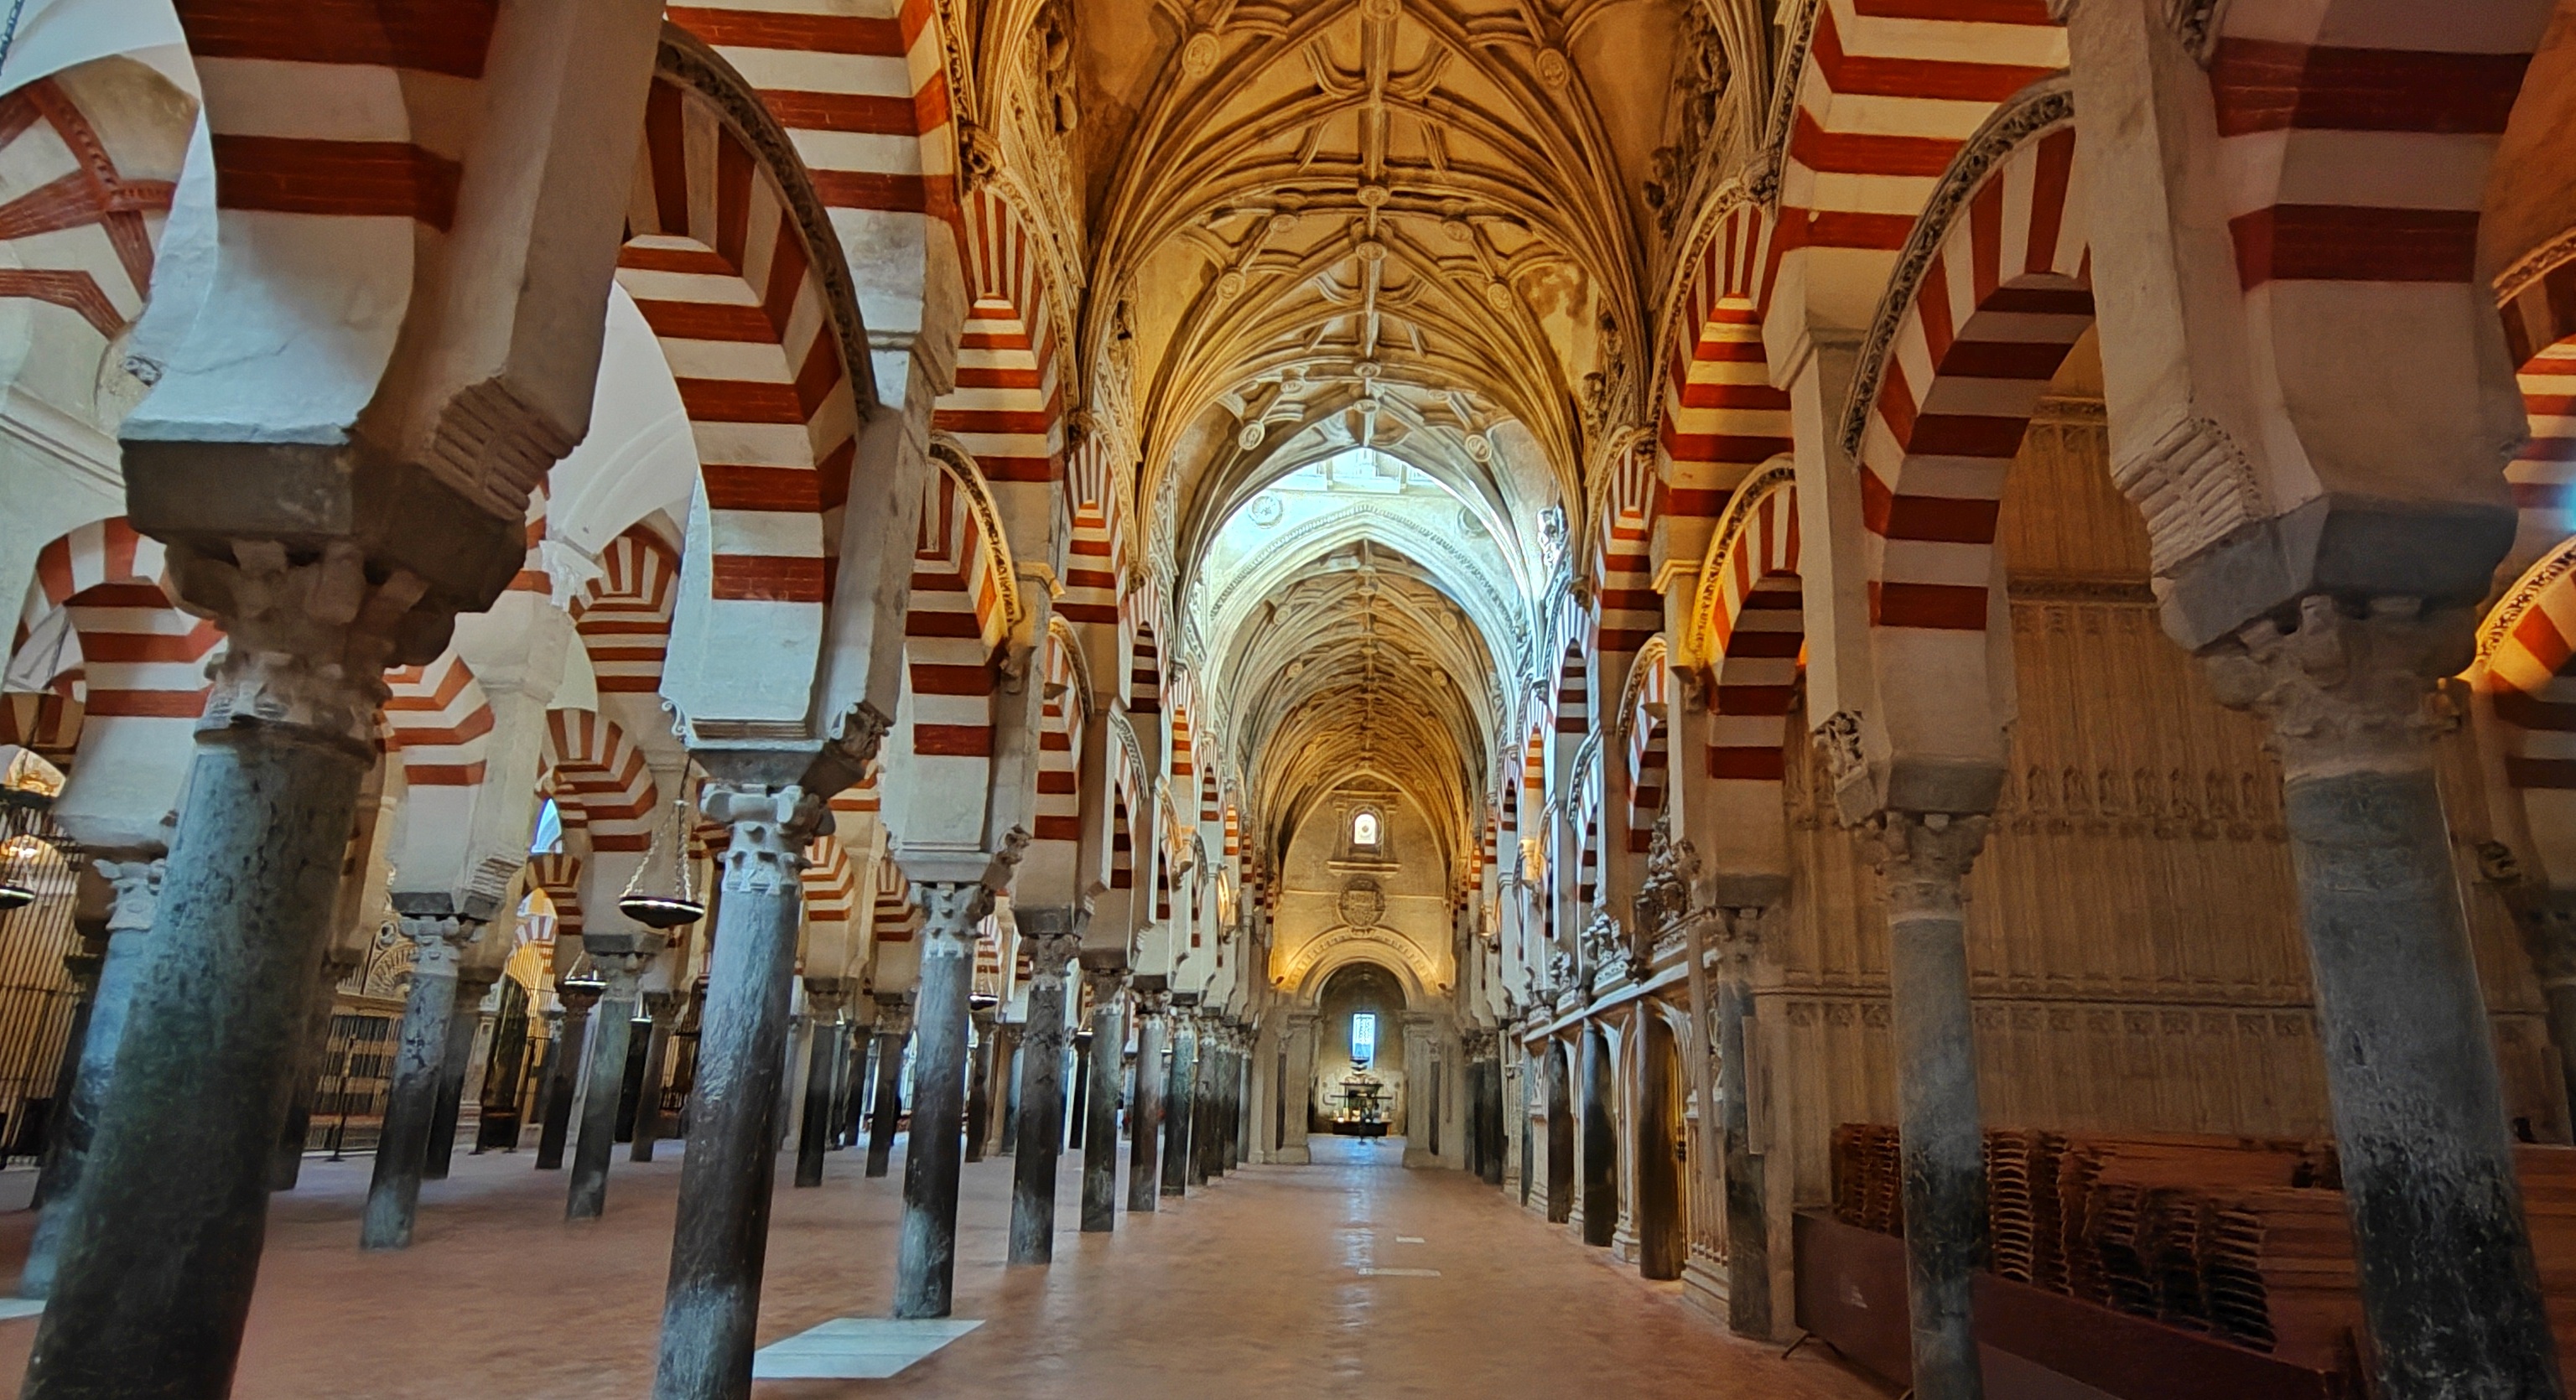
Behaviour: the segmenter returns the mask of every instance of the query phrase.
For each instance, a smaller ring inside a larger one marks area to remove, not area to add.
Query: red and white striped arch
[[[963,208],[970,304],[958,355],[955,389],[939,398],[932,416],[933,429],[951,434],[973,456],[991,490],[1005,534],[1015,552],[1052,563],[1058,485],[1065,475],[1060,368],[1039,247],[1013,208],[989,188],[969,195]]]
[[[12,649],[23,648],[60,613],[77,647],[76,659],[67,648],[41,682],[45,688],[81,704],[83,730],[104,720],[193,724],[202,712],[208,688],[203,665],[221,636],[212,622],[180,612],[168,591],[163,546],[138,534],[122,516],[77,527],[40,549]]]
[[[1045,653],[1040,765],[1037,779],[1036,840],[1078,847],[1080,840],[1080,763],[1087,709],[1075,641],[1062,629],[1050,628]]]
[[[1664,806],[1667,784],[1670,671],[1666,646],[1660,639],[1649,642],[1638,657],[1630,683],[1623,717],[1628,788],[1625,821],[1630,852],[1643,853],[1651,849],[1652,829]]]
[[[856,0],[829,13],[810,3],[747,0],[743,3],[672,6],[667,17],[718,50],[752,85],[792,140],[824,203],[833,210],[898,220],[910,215],[955,234],[959,219],[954,121],[936,0]]]
[[[708,555],[686,572],[684,594],[703,589],[704,616],[690,630],[698,639],[688,670],[694,685],[723,695],[741,648],[751,646],[819,661],[822,615],[837,564],[839,524],[856,447],[857,406],[832,301],[815,269],[820,253],[808,247],[778,176],[709,99],[659,75],[647,97],[644,142],[616,276],[660,342],[691,425],[707,504]],[[697,600],[683,600],[682,613],[695,614]]]
[[[432,813],[433,819],[471,820],[471,792],[483,784],[494,716],[482,689],[464,660],[451,650],[424,666],[402,667],[386,674],[389,695],[384,705],[385,719],[398,750],[406,782],[417,793],[439,788],[466,795],[463,802]]]
[[[1164,671],[1159,642],[1161,609],[1157,587],[1149,579],[1120,598],[1122,647],[1126,662],[1122,699],[1130,716],[1140,718],[1160,716],[1163,708]]]
[[[0,207],[0,246],[7,248],[6,268],[0,268],[0,299],[22,299],[61,309],[103,342],[115,340],[140,314],[150,286],[154,253],[174,195],[180,142],[170,142],[167,158],[157,159],[133,139],[116,150],[55,78],[47,77],[0,96]]]
[[[2006,470],[2019,449],[2030,417],[2069,349],[2093,321],[2074,125],[2067,121],[2041,129],[1995,165],[1961,203],[1916,286],[1888,290],[1905,299],[1874,383],[1855,387],[1870,394],[1858,453],[1873,627],[1956,639],[1959,646],[1982,649],[1992,577],[1991,550]]]
[[[528,882],[544,892],[555,911],[555,934],[579,936],[583,927],[583,912],[580,892],[583,863],[575,854],[550,852],[532,855],[528,869]]]
[[[650,848],[658,798],[657,787],[641,752],[615,723],[591,710],[558,709],[548,712],[548,761],[553,775],[558,809],[579,807],[594,852],[645,852]]]
[[[1554,725],[1560,747],[1569,758],[1573,749],[1591,729],[1591,701],[1588,687],[1589,661],[1580,637],[1568,642],[1560,663],[1554,706]]]
[[[2501,298],[2500,312],[2530,424],[2530,439],[2505,470],[2520,518],[2510,566],[2521,567],[2537,559],[2576,529],[2576,489],[2576,369],[2576,239],[2564,234],[2547,245],[2547,261],[2517,267],[2500,282],[2511,291]]]
[[[1691,263],[1666,355],[1665,391],[1658,444],[1662,456],[1663,496],[1657,515],[1661,555],[1670,565],[1698,562],[1735,486],[1776,454],[1794,450],[1789,395],[1771,384],[1762,337],[1760,299],[1767,291],[1770,271],[1768,223],[1757,205],[1737,204],[1716,224]]]
[[[599,558],[602,573],[574,604],[572,615],[602,693],[657,693],[663,674],[680,571],[679,560],[656,534],[638,525],[609,542]]]
[[[1055,602],[1056,613],[1081,626],[1116,626],[1120,620],[1119,563],[1125,549],[1124,509],[1114,481],[1115,465],[1103,437],[1091,433],[1068,454],[1065,489],[1071,512],[1063,594]]]
[[[825,833],[809,843],[806,866],[800,874],[804,919],[818,931],[844,932],[855,917],[858,905],[857,872],[838,836]]]
[[[2048,0],[1812,0],[1791,22],[1792,43],[1803,28],[1807,37],[1792,90],[1782,95],[1788,129],[1780,184],[1776,283],[1778,308],[1800,326],[1811,314],[1831,324],[1861,325],[1953,155],[1999,103],[2067,63],[2065,33],[2049,16]]]
[[[2569,538],[2535,563],[2490,614],[2482,626],[2478,659],[2468,674],[2482,720],[2478,732],[2513,803],[2506,829],[2519,828],[2547,886],[2560,889],[2576,888],[2576,538]]]
[[[934,453],[939,468],[930,474],[919,524],[906,637],[911,709],[909,719],[911,753],[920,763],[912,779],[925,785],[972,784],[971,791],[982,792],[993,739],[994,654],[1010,627],[1006,562],[998,552],[998,527],[982,513],[987,508],[972,468],[946,451]]]
[[[881,857],[874,861],[875,877],[871,891],[872,909],[871,938],[878,943],[907,943],[913,940],[919,912],[912,898],[911,886],[893,860]]]
[[[1803,602],[1799,572],[1800,528],[1793,472],[1784,462],[1747,483],[1712,544],[1692,622],[1714,677],[1711,720],[1704,758],[1705,778],[1720,784],[1750,782],[1776,787],[1784,777],[1786,729],[1805,643]]]
[[[1652,543],[1659,486],[1655,457],[1642,439],[1616,457],[1602,507],[1599,550],[1595,562],[1595,654],[1607,667],[1603,674],[1604,685],[1625,686],[1625,664],[1663,624],[1662,603],[1653,578]]]

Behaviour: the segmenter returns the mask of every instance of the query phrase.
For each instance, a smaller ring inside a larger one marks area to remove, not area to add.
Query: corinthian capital
[[[1893,811],[1873,815],[1860,831],[1874,866],[1882,878],[1891,915],[1922,914],[1958,915],[1962,908],[1961,885],[1986,837],[1991,818],[1983,814],[1922,813]]]
[[[396,569],[382,582],[370,581],[361,549],[343,540],[326,545],[317,559],[298,562],[275,540],[236,540],[228,560],[182,545],[167,554],[182,607],[218,622],[229,643],[207,670],[213,685],[198,728],[214,731],[242,725],[275,725],[304,729],[362,752],[370,750],[387,688],[382,674],[389,665],[424,663],[437,657],[453,624],[453,613],[426,600],[427,583],[407,570]]]
[[[706,816],[731,828],[724,855],[722,884],[725,891],[777,894],[793,890],[807,864],[806,850],[816,835],[830,831],[830,809],[823,798],[799,786],[719,780],[709,782],[699,803]]]
[[[2272,747],[2291,781],[2355,770],[2421,766],[2431,762],[2426,739],[2439,721],[2426,704],[2439,680],[2464,668],[2474,650],[2474,618],[2467,609],[2423,610],[2420,598],[2379,597],[2358,611],[2322,594],[2301,598],[2295,623],[2287,629],[2268,619],[2251,624],[2206,659],[2210,677],[2221,703],[2256,712],[2270,723]]]

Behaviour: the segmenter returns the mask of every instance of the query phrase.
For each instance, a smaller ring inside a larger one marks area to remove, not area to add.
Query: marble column
[[[994,892],[982,883],[916,883],[916,900],[924,912],[916,1009],[918,1039],[913,1116],[906,1165],[894,1316],[909,1319],[946,1317],[951,1311],[959,1178],[967,1093],[969,1004],[978,923],[992,910]]]
[[[73,1013],[51,1098],[54,1107],[29,1208],[41,1210],[56,1186],[66,1136],[65,1125],[94,1008],[107,940],[103,928],[94,933],[83,927],[84,946],[63,955],[63,964],[73,990]]]
[[[424,1180],[444,1180],[450,1174],[456,1134],[461,1120],[462,1099],[477,1040],[483,1028],[481,1004],[501,975],[499,966],[459,968],[436,1104],[422,1170]]]
[[[1612,1053],[1604,1031],[1599,1026],[1587,1026],[1582,1037],[1581,1178],[1583,1216],[1582,1235],[1585,1243],[1606,1248],[1614,1242],[1619,1213],[1616,1134],[1611,1108],[1616,1089]]]
[[[1719,973],[1714,988],[1718,1072],[1715,1087],[1720,1182],[1726,1227],[1729,1327],[1739,1335],[1766,1340],[1774,1334],[1768,1203],[1762,1158],[1752,1152],[1746,1053],[1748,1022],[1753,1010],[1752,967],[1769,909],[1749,907],[1723,910],[1719,915]],[[1687,1052],[1706,1060],[1708,1046],[1694,1043]]]
[[[849,1026],[846,1054],[847,1101],[842,1105],[841,1142],[843,1146],[862,1146],[864,1141],[869,1089],[873,1082],[873,1061],[874,1036],[873,1023],[871,1019],[852,1021]],[[863,1014],[868,1010],[868,1003],[854,997],[853,1012]]]
[[[707,982],[653,1400],[709,1400],[747,1395],[765,1258],[776,1147],[772,1125],[779,1106],[794,964],[802,918],[800,879],[811,839],[830,821],[825,799],[800,787],[716,778],[700,794],[701,813],[728,828],[714,926],[709,936]]]
[[[1285,1025],[1286,1049],[1279,1087],[1280,1116],[1276,1126],[1281,1130],[1273,1160],[1290,1165],[1311,1162],[1309,1141],[1313,1112],[1316,1043],[1319,1023],[1317,1013],[1307,1008],[1289,1011]]]
[[[167,865],[164,859],[94,860],[91,869],[110,884],[114,899],[106,924],[108,943],[100,964],[87,1035],[82,1040],[72,1091],[55,1120],[51,1187],[41,1208],[18,1286],[19,1297],[41,1299],[50,1296],[67,1236],[78,1213],[77,1194],[87,1172],[96,1131],[114,1079],[121,1041],[145,965]]]
[[[411,1240],[431,1124],[434,1119],[458,984],[458,967],[464,946],[482,932],[481,922],[457,915],[441,895],[406,909],[397,904],[403,935],[414,944],[414,962],[361,1231],[361,1248],[372,1250],[406,1248]]]
[[[1117,1211],[1118,1099],[1122,1081],[1125,1037],[1123,968],[1085,968],[1091,983],[1093,1005],[1083,1133],[1084,1170],[1081,1215],[1081,1230],[1088,1233],[1114,1232]]]
[[[645,992],[641,998],[652,1025],[645,1058],[643,1082],[631,1135],[630,1161],[642,1163],[654,1161],[655,1144],[662,1131],[661,1094],[669,1073],[669,1048],[686,998],[675,991]]]
[[[1864,839],[1881,877],[1890,927],[1890,996],[1896,1060],[1914,1388],[1920,1400],[1977,1400],[1984,1392],[1973,1321],[1973,1282],[1986,1257],[1986,1202],[1982,1135],[1961,885],[1985,838],[1989,819],[1982,815],[1888,812],[1870,818]]]
[[[1158,1148],[1162,1129],[1167,1027],[1166,994],[1157,987],[1139,990],[1136,1011],[1138,1030],[1129,1125],[1131,1154],[1126,1210],[1153,1213],[1158,1207]]]
[[[1160,1195],[1174,1197],[1185,1196],[1191,1173],[1192,1129],[1197,1112],[1196,1077],[1198,1046],[1198,1022],[1195,1007],[1196,993],[1175,993],[1169,1061],[1165,1071]]]
[[[1072,1030],[1069,1038],[1074,1059],[1067,1084],[1070,1097],[1066,1119],[1067,1135],[1062,1146],[1072,1149],[1083,1148],[1090,1100],[1091,1033],[1087,1026]]]
[[[832,1129],[837,1052],[843,1038],[837,1026],[846,991],[837,979],[806,978],[806,1000],[810,1045],[799,1132],[796,1170],[793,1180],[796,1187],[817,1187],[822,1183],[826,1154]]]
[[[567,1195],[566,1220],[596,1219],[603,1212],[610,1165],[614,1155],[616,1122],[626,1077],[633,1023],[640,1005],[640,978],[660,951],[663,940],[659,934],[618,934],[612,944],[608,934],[589,934],[584,942],[603,983],[590,1058],[581,1125]]]
[[[600,999],[599,986],[562,981],[559,973],[555,990],[562,1009],[548,1053],[536,1170],[560,1170],[570,1138],[571,1117],[580,1082],[580,1072],[590,1033],[591,1012]]]
[[[337,1007],[338,987],[357,966],[354,955],[338,956],[342,949],[327,949],[316,971],[310,996],[309,1021],[290,1074],[289,1107],[274,1149],[271,1184],[273,1190],[291,1190],[298,1184],[308,1142],[312,1115],[320,1095],[320,1071],[326,1057]]]
[[[978,1162],[983,1159],[988,1137],[992,1107],[991,1083],[996,1069],[999,1028],[993,1009],[976,1009],[969,1014],[974,1033],[970,1050],[964,1123],[964,1162]]]
[[[298,564],[274,541],[235,538],[221,558],[188,544],[168,549],[172,577],[192,607],[217,618],[229,641],[214,663],[147,959],[137,980],[66,1243],[32,1350],[21,1395],[37,1400],[116,1396],[222,1396],[230,1386],[262,1251],[275,1151],[363,779],[372,764],[387,665],[433,657],[444,620],[420,602],[428,585],[400,567],[371,582],[360,550],[336,540]]]
[[[1027,1021],[1022,1041],[1009,1262],[1046,1264],[1052,1261],[1058,1164],[1064,1137],[1068,970],[1080,944],[1070,911],[1023,911],[1018,919],[1031,960],[1032,977],[1027,994]]]
[[[874,1038],[875,1083],[865,1173],[868,1178],[880,1178],[889,1175],[892,1144],[901,1122],[902,1063],[911,1028],[909,1002],[906,996],[879,997],[877,1028]]]
[[[2440,678],[2457,673],[2472,656],[2473,618],[2466,608],[2425,613],[2413,599],[2380,598],[2359,609],[2320,595],[2301,599],[2295,623],[2257,622],[2208,657],[2219,699],[2265,717],[2284,773],[2284,812],[2317,1002],[2335,1134],[2380,1393],[2395,1399],[2559,1395],[2557,1358],[2529,1244],[2489,1021],[2471,950],[2436,773],[2429,699]]]

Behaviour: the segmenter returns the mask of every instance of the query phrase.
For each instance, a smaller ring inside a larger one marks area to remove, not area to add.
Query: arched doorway
[[[1615,1078],[1613,1051],[1605,1031],[1597,1025],[1586,1028],[1583,1039],[1583,1075],[1581,1184],[1583,1193],[1583,1238],[1587,1244],[1606,1247],[1614,1243],[1618,1220],[1617,1147],[1614,1114]]]
[[[1571,1077],[1568,1050],[1561,1039],[1551,1038],[1547,1046],[1546,1075],[1548,1218],[1551,1223],[1566,1223],[1572,1219],[1575,1181],[1575,1135],[1571,1093]]]
[[[1403,1023],[1406,1001],[1402,982],[1391,969],[1362,960],[1333,971],[1318,995],[1317,1041],[1309,1097],[1310,1131],[1363,1137],[1400,1136],[1407,1132],[1409,1102]]]
[[[1688,1227],[1681,1166],[1684,1118],[1682,1072],[1674,1035],[1668,1022],[1649,1006],[1641,1014],[1639,1101],[1635,1132],[1636,1209],[1640,1270],[1645,1278],[1660,1280],[1680,1279],[1687,1256]]]

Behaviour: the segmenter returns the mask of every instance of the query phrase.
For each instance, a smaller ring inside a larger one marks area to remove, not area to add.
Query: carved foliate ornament
[[[454,613],[425,602],[427,583],[399,568],[381,584],[369,581],[363,551],[348,541],[333,541],[311,562],[292,562],[282,543],[237,539],[229,561],[178,545],[167,552],[181,607],[221,623],[227,643],[206,668],[212,685],[198,728],[217,731],[239,724],[274,724],[311,730],[360,751],[372,752],[378,714],[389,691],[382,674],[390,665],[426,663],[445,648]]]
[[[1985,839],[1991,819],[1983,814],[1884,812],[1872,816],[1860,831],[1866,851],[1882,879],[1891,916],[1922,915],[1958,917],[1962,910],[1962,883]]]
[[[2261,714],[2271,725],[2267,745],[2281,760],[2289,782],[2359,768],[2415,767],[2429,763],[2428,734],[2442,722],[2428,703],[2440,679],[2461,670],[2474,652],[2474,620],[2468,609],[2423,610],[2420,598],[2379,598],[2358,613],[2323,594],[2300,599],[2296,620],[2288,630],[2268,618],[2241,629],[2231,646],[2207,657],[2208,672],[2221,703]]]
[[[831,832],[831,813],[824,799],[796,785],[779,786],[712,780],[701,794],[700,810],[708,819],[731,827],[722,858],[722,888],[727,892],[774,894],[795,891],[808,861],[806,853],[815,835]]]

